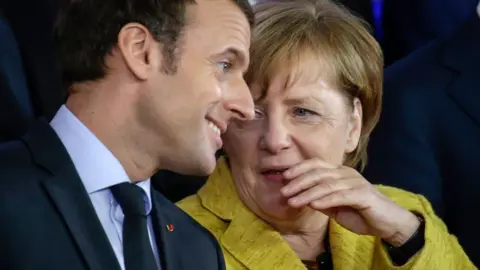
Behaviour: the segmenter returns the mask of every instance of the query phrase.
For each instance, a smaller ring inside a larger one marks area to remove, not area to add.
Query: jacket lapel
[[[97,217],[93,206],[68,154],[54,132],[47,123],[43,121],[39,121],[34,127],[32,131],[25,136],[23,140],[29,148],[36,164],[49,172],[52,175],[43,180],[42,184],[55,207],[57,208],[67,226],[89,269],[95,270],[112,269],[120,269],[120,267],[104,231]]]
[[[241,208],[237,213],[220,240],[222,247],[246,267],[251,270],[260,270],[267,269],[288,270],[305,269],[305,267],[293,251],[283,239],[280,234],[245,208]]]
[[[357,270],[359,265],[371,265],[373,256],[374,237],[370,237],[364,236],[360,237],[356,234],[345,229],[340,225],[334,221],[330,221],[329,230],[330,246],[334,268],[336,270]],[[359,248],[360,246],[364,248]]]
[[[280,234],[256,216],[245,207],[237,195],[234,184],[227,165],[224,158],[220,158],[217,164],[217,168],[206,183],[198,193],[204,207],[216,215],[221,219],[229,222],[228,228],[221,237],[220,241],[222,248],[233,256],[247,268],[253,270],[273,269],[282,270],[306,269],[304,265],[298,258],[294,252],[283,239]]]
[[[480,43],[480,20],[477,13],[454,35],[445,42],[445,49],[443,57],[443,62],[446,67],[458,75],[452,82],[448,89],[448,94],[465,112],[471,118],[480,126],[480,106],[477,104],[480,97]]]
[[[176,269],[180,269],[183,267],[177,263],[179,263],[179,253],[186,249],[182,247],[182,240],[177,230],[168,229],[168,226],[174,225],[174,218],[169,214],[168,209],[172,207],[171,203],[159,193],[152,190],[152,199],[153,205],[151,217],[157,245],[161,264],[163,270]]]

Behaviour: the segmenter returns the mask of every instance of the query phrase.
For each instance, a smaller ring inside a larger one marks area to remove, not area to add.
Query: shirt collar
[[[124,182],[131,182],[123,167],[118,160],[110,151],[65,105],[63,105],[58,111],[50,123],[51,126],[57,134],[65,147],[89,195],[90,194]],[[147,196],[147,212],[150,212],[152,207],[151,203],[150,178],[145,181],[141,181],[136,185],[142,188]]]

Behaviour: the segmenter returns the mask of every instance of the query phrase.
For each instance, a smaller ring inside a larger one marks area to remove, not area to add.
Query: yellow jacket
[[[184,210],[206,228],[211,231],[221,244],[228,270],[244,269],[257,270],[293,270],[306,268],[294,252],[283,239],[279,233],[274,230],[245,207],[237,195],[230,171],[224,160],[220,159],[215,171],[209,178],[206,184],[197,194],[179,202],[178,206]],[[377,186],[381,191],[397,203],[410,210],[422,214],[425,220],[425,247],[405,265],[400,267],[393,265],[379,240],[373,237],[357,235],[345,229],[333,221],[330,222],[329,235],[334,269],[349,270],[376,269],[380,270],[391,269],[448,270],[460,270],[477,269],[470,261],[453,235],[449,234],[444,224],[434,213],[429,203],[424,197],[391,187]]]

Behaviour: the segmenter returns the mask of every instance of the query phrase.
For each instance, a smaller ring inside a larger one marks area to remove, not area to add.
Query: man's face
[[[160,72],[148,82],[148,94],[144,96],[142,107],[144,111],[144,126],[159,140],[154,143],[162,146],[151,145],[158,148],[159,161],[163,168],[185,174],[204,175],[212,172],[216,164],[215,153],[222,145],[221,135],[232,118],[248,119],[253,117],[253,101],[248,88],[243,78],[243,74],[248,66],[249,61],[250,27],[244,13],[230,0],[197,0],[196,4],[188,5],[186,15],[187,23],[178,46],[181,53],[177,63],[177,72],[171,76]]]

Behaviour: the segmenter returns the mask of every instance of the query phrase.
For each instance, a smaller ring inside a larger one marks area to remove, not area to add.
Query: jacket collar
[[[58,210],[88,266],[88,269],[94,270],[109,269],[118,269],[119,265],[89,198],[85,189],[66,150],[57,136],[49,124],[40,119],[33,127],[31,131],[22,138],[23,141],[31,153],[33,162],[38,166],[42,168],[48,173],[42,178],[41,182],[46,192],[51,199],[54,206]]]

